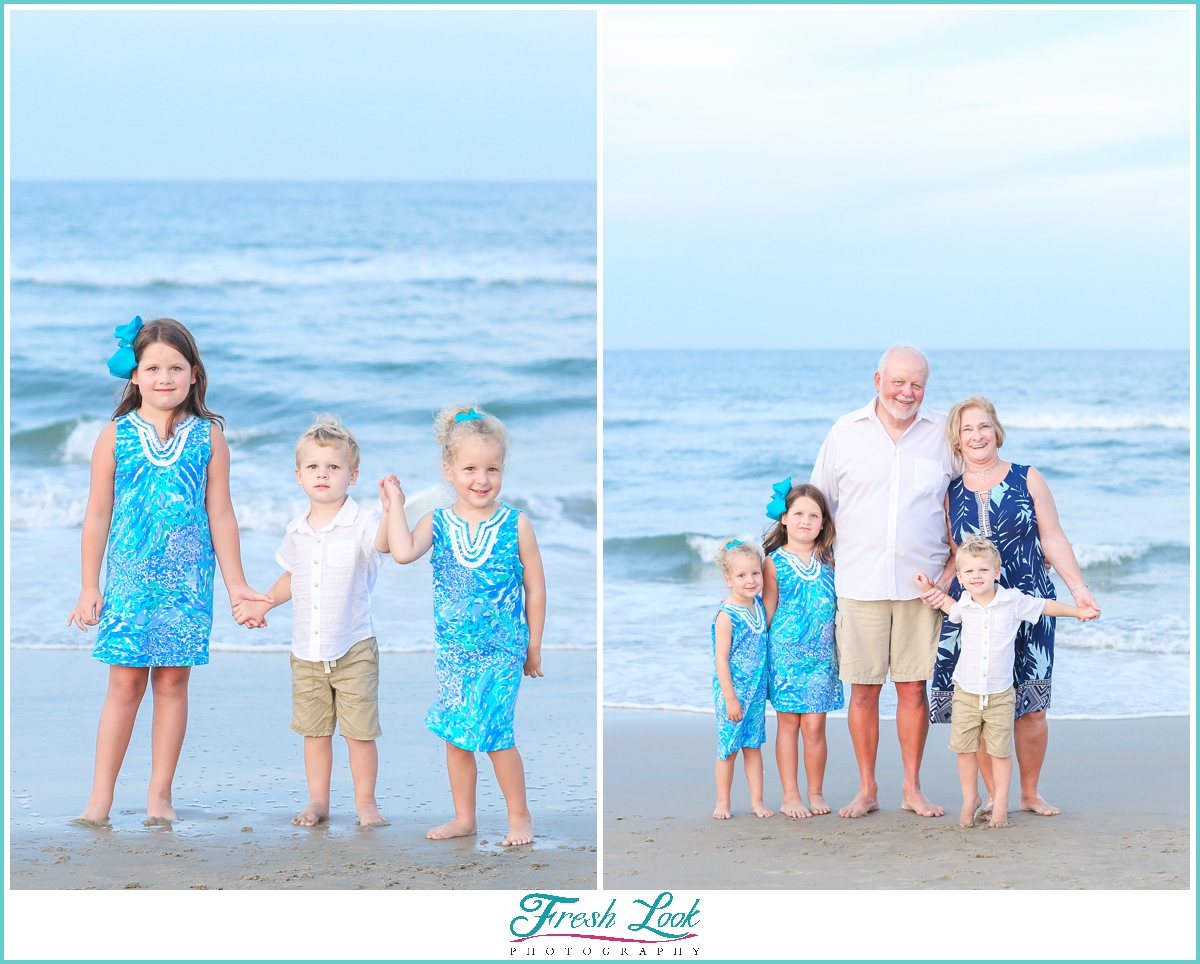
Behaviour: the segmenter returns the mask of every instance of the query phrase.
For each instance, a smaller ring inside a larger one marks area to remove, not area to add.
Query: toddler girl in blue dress
[[[767,614],[758,595],[762,587],[762,557],[757,546],[734,540],[726,544],[716,555],[730,592],[715,616],[712,628],[714,663],[713,691],[717,729],[717,762],[715,768],[717,802],[713,815],[717,819],[731,819],[731,791],[737,753],[741,750],[753,810],[758,817],[770,817],[773,813],[763,804],[763,766],[761,748],[765,738]]]
[[[434,427],[443,451],[443,472],[457,494],[454,506],[425,514],[410,531],[404,511],[405,496],[395,475],[388,475],[379,485],[388,516],[388,540],[393,557],[400,563],[412,563],[432,547],[437,699],[426,716],[426,726],[446,742],[447,766],[455,813],[454,819],[427,832],[429,839],[443,839],[476,833],[476,752],[488,752],[508,810],[508,832],[502,842],[505,847],[533,842],[533,824],[527,805],[523,762],[514,742],[513,719],[521,676],[541,677],[540,649],[547,601],[543,568],[533,528],[525,514],[498,501],[510,436],[496,417],[465,407],[451,407],[438,414]]]
[[[833,564],[834,524],[823,492],[809,483],[792,486],[790,477],[774,487],[775,495],[767,507],[767,517],[777,520],[764,539],[765,553],[763,603],[771,623],[768,644],[768,694],[777,714],[776,758],[784,793],[781,811],[789,817],[804,818],[831,812],[823,796],[823,779],[827,759],[826,712],[844,707],[843,687],[839,678],[834,633],[836,609]],[[803,806],[798,785],[799,735],[803,737],[809,808]]]
[[[187,725],[189,669],[208,662],[215,557],[233,603],[271,600],[246,585],[240,557],[239,534],[229,492],[229,451],[221,429],[223,420],[205,407],[207,376],[193,337],[183,325],[166,317],[143,324],[139,316],[115,332],[121,346],[109,361],[110,373],[129,380],[111,421],[101,432],[92,454],[90,487],[82,534],[82,591],[67,621],[83,630],[98,625],[94,658],[110,665],[108,688],[99,723],[93,788],[87,806],[76,822],[91,826],[108,825],[115,785],[148,682],[154,691],[151,770],[145,825],[169,824],[177,817],[172,805],[172,783]],[[100,590],[101,562],[106,561],[105,588]]]

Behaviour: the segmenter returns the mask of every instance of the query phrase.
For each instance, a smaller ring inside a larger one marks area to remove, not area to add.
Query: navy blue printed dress
[[[1013,464],[1005,478],[991,489],[976,493],[966,489],[961,476],[950,483],[948,492],[951,530],[957,545],[969,534],[979,534],[997,544],[1001,557],[1000,585],[1038,598],[1056,599],[1055,589],[1042,552],[1033,500],[1027,485],[1028,466]],[[1055,618],[1043,615],[1036,623],[1021,622],[1015,644],[1014,681],[1016,700],[1015,717],[1050,707]],[[947,616],[943,621],[930,700],[930,722],[950,722],[954,671],[960,651],[960,624],[950,622]],[[963,590],[956,577],[949,593],[957,600]]]
[[[93,657],[107,664],[134,667],[203,665],[209,661],[215,563],[206,504],[207,469],[211,453],[210,423],[193,415],[180,422],[166,441],[160,441],[156,429],[132,411],[116,420],[114,500],[106,560],[105,601],[100,617]]]

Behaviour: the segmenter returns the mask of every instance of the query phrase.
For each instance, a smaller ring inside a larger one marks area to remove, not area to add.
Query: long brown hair
[[[785,513],[764,533],[763,547],[764,553],[768,555],[775,550],[786,545],[788,540],[787,530],[783,523],[783,518],[791,508],[796,500],[806,496],[817,504],[822,516],[822,526],[817,538],[814,548],[821,563],[831,568],[834,566],[833,545],[835,534],[834,523],[824,494],[814,485],[807,482],[792,486],[785,498]]]
[[[169,318],[160,318],[145,323],[136,336],[132,346],[135,357],[139,362],[145,349],[152,344],[160,343],[168,345],[181,353],[194,371],[196,379],[184,401],[173,411],[168,426],[168,433],[173,432],[174,426],[189,415],[216,422],[224,429],[224,417],[210,411],[205,404],[207,377],[196,343],[188,329],[179,322]],[[143,402],[139,387],[131,379],[126,385],[112,417],[116,418],[138,409]]]

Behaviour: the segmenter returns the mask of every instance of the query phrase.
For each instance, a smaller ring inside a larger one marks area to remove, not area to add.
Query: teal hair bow
[[[792,487],[792,481],[789,477],[773,485],[773,495],[766,507],[766,514],[768,518],[778,520],[786,513],[786,497]]]
[[[143,319],[139,316],[135,316],[130,322],[115,329],[114,335],[118,340],[120,346],[107,362],[108,369],[113,376],[120,378],[129,378],[137,366],[137,360],[132,348],[133,342],[138,332],[143,326]]]
[[[734,540],[725,544],[725,550],[729,550],[736,546],[744,544],[741,540]]]
[[[477,411],[473,407],[466,413],[456,413],[453,420],[457,423],[473,420],[486,418],[486,415]]]

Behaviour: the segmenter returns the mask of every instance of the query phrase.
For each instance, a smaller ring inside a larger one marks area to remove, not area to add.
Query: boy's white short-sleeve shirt
[[[360,509],[352,498],[347,497],[341,509],[330,523],[316,531],[308,523],[308,512],[289,522],[283,542],[276,554],[276,561],[292,575],[291,583],[293,614],[292,653],[299,659],[316,662],[338,660],[357,642],[375,635],[370,608],[370,596],[380,568],[390,556],[375,550],[374,543],[381,517],[378,511]]]
[[[1015,655],[1015,640],[1022,621],[1034,622],[1041,618],[1046,600],[997,585],[995,595],[986,607],[974,601],[969,592],[964,591],[958,602],[953,604],[947,619],[961,624],[961,651],[952,679],[970,694],[984,696],[1002,692],[1012,686]]]

